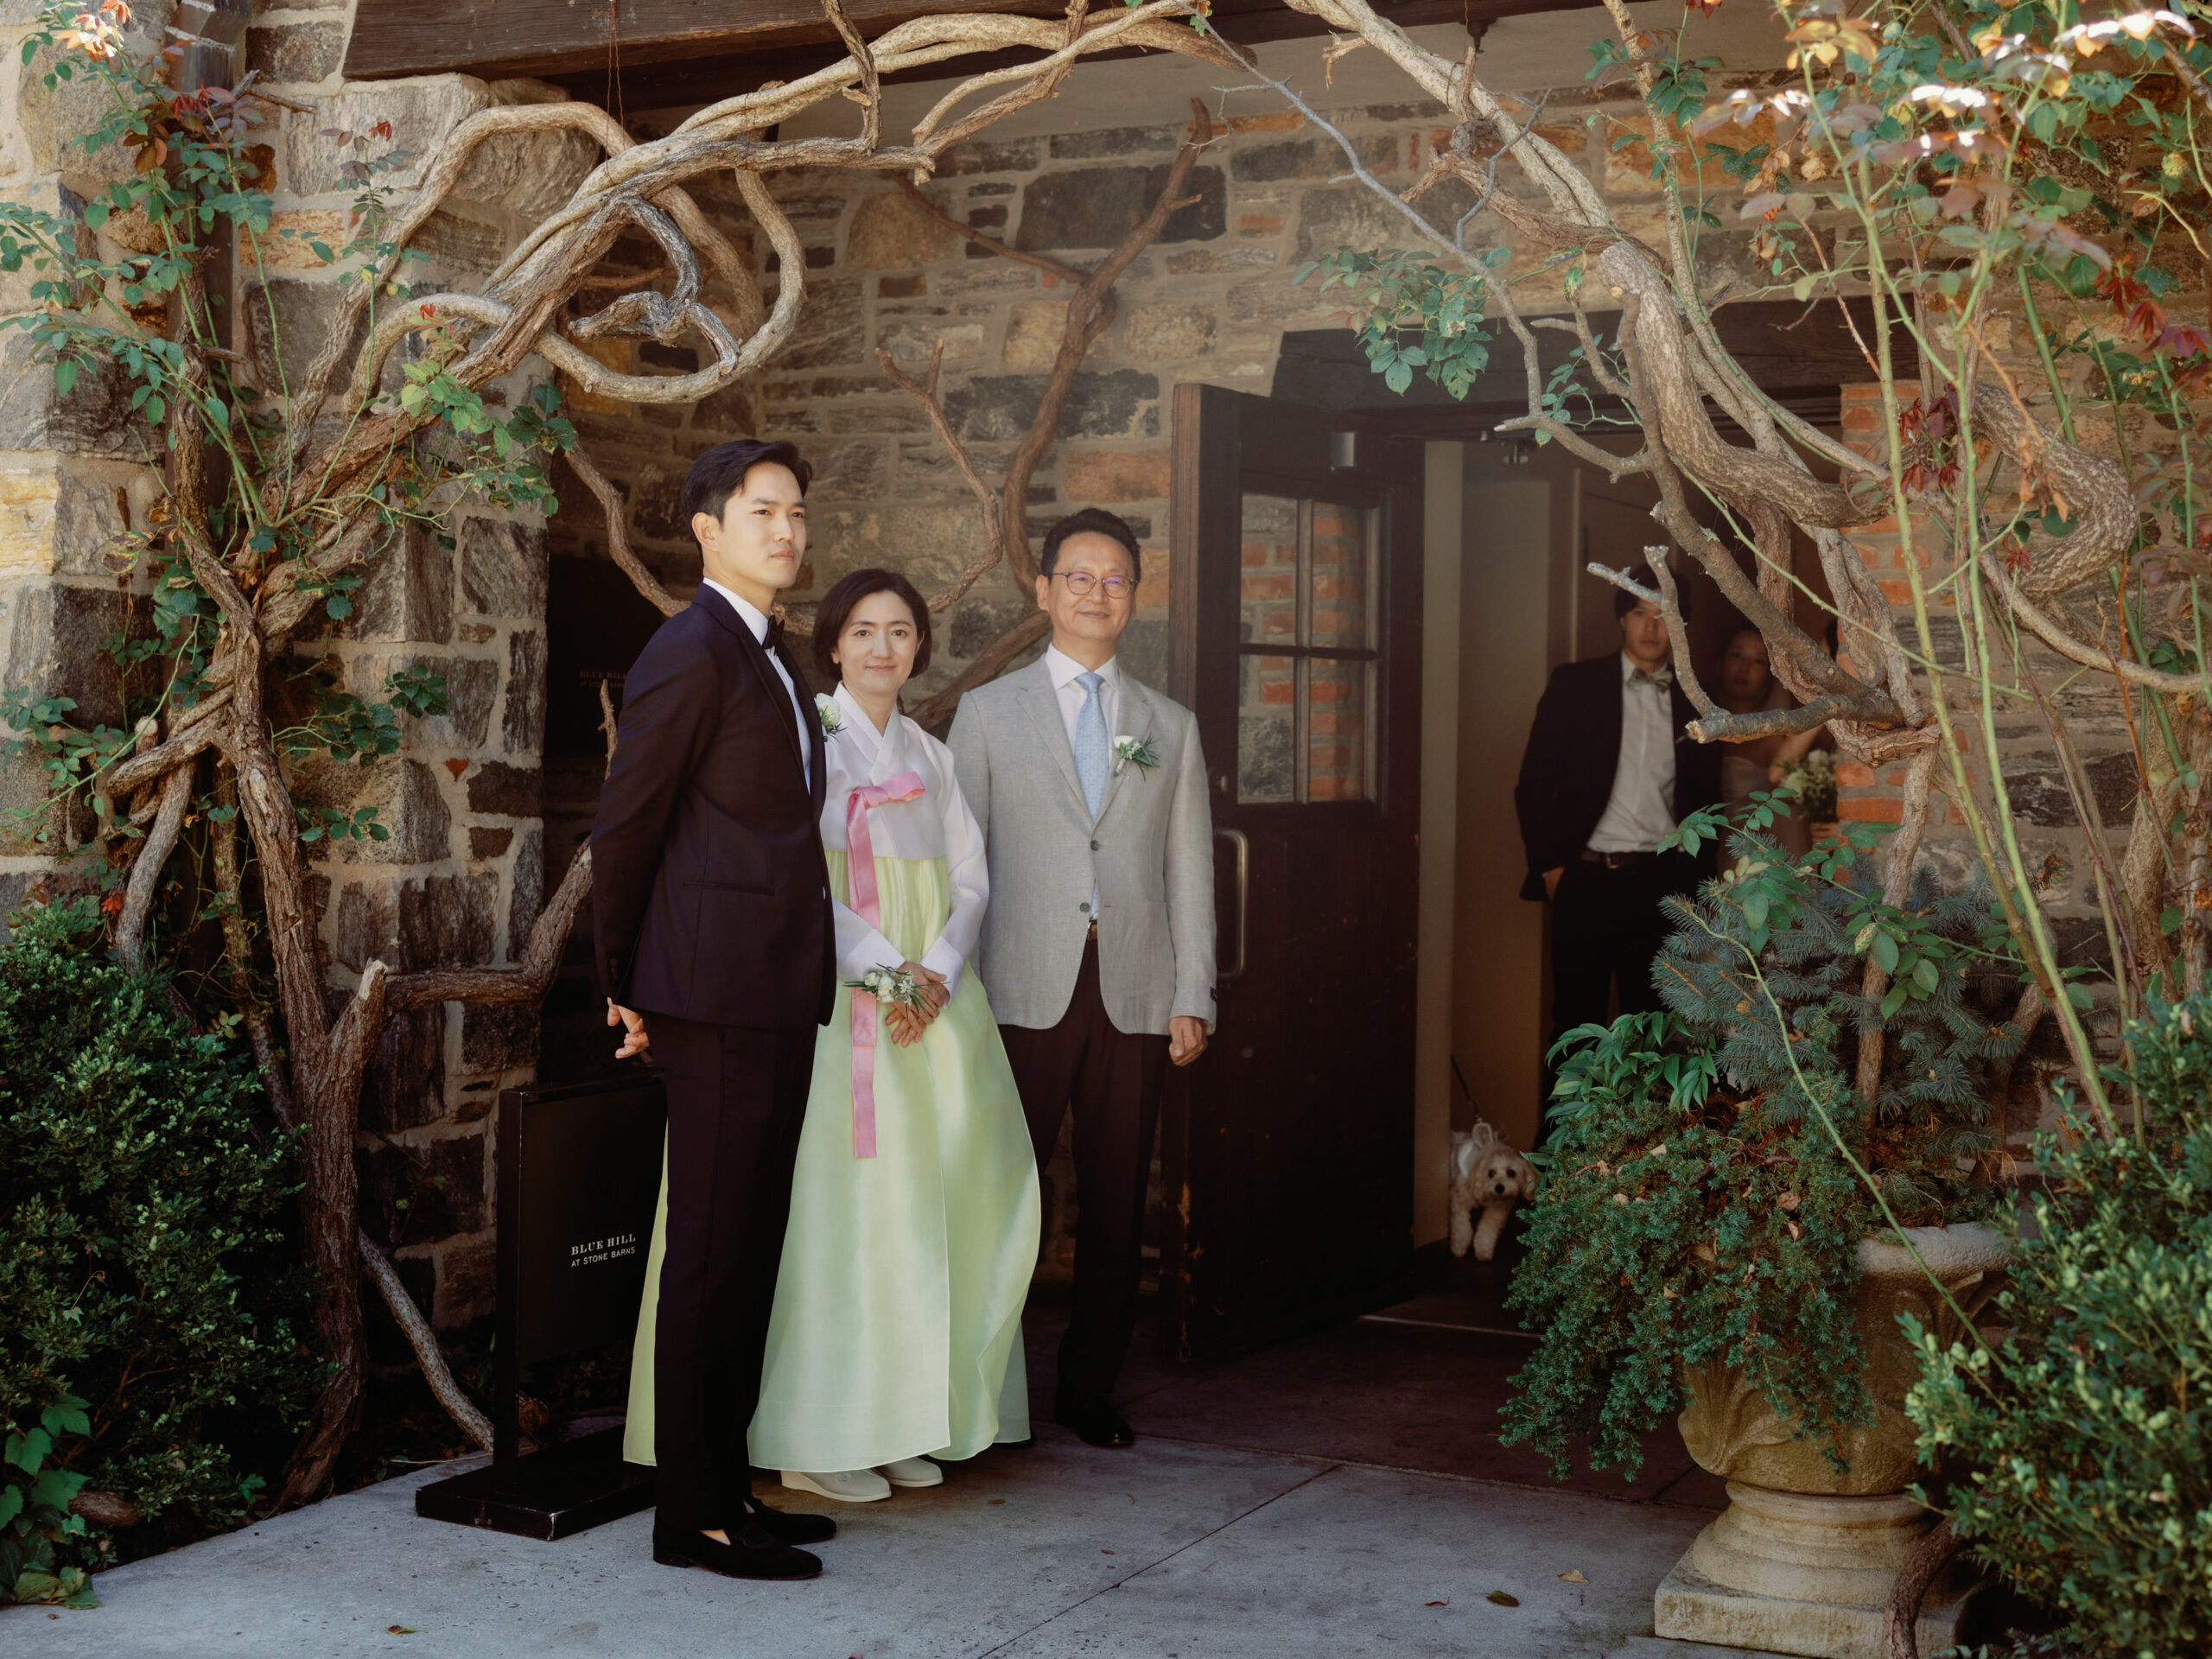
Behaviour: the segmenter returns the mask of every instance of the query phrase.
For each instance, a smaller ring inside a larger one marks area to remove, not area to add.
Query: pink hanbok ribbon
[[[850,907],[873,928],[881,928],[880,912],[868,819],[869,810],[882,804],[910,802],[925,793],[924,779],[911,771],[896,775],[882,784],[855,786],[849,798],[845,817]],[[876,1156],[875,1112],[874,1078],[878,1019],[877,1000],[871,993],[855,988],[852,994],[850,1025],[854,1156],[866,1160]]]

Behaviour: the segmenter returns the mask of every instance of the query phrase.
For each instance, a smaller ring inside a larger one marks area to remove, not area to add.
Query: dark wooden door
[[[1421,643],[1421,448],[1415,441],[1351,431],[1356,418],[1209,386],[1181,385],[1173,404],[1173,693],[1197,712],[1212,790],[1221,969],[1217,1030],[1207,1054],[1169,1090],[1163,1129],[1162,1349],[1170,1358],[1201,1361],[1266,1344],[1396,1299],[1410,1267]]]

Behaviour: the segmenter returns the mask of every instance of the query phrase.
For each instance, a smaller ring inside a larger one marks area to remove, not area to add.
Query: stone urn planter
[[[1656,1636],[1822,1659],[1883,1659],[1884,1610],[1900,1567],[1937,1518],[1904,1493],[1916,1477],[1915,1435],[1902,1403],[1918,1376],[1917,1357],[1897,1325],[1897,1314],[1910,1312],[1946,1344],[1964,1334],[1959,1319],[1904,1248],[1887,1236],[1860,1241],[1856,1324],[1866,1353],[1874,1420],[1830,1439],[1794,1439],[1795,1422],[1777,1415],[1735,1368],[1712,1365],[1687,1374],[1692,1401],[1677,1420],[1688,1449],[1699,1465],[1727,1479],[1730,1507],[1694,1540],[1655,1595]],[[1970,1319],[1994,1294],[2008,1255],[2007,1240],[1979,1223],[1906,1230],[1916,1250]],[[1918,1630],[1923,1654],[1953,1644],[1973,1585],[1956,1559],[1927,1593]],[[1840,1470],[1825,1454],[1831,1445],[1845,1460]]]

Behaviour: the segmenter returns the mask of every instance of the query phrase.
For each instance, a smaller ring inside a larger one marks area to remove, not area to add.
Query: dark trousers
[[[1617,983],[1620,1014],[1651,1012],[1662,1005],[1652,984],[1651,965],[1673,926],[1661,903],[1668,895],[1694,892],[1701,873],[1696,861],[1681,853],[1666,853],[1618,870],[1579,859],[1568,861],[1552,903],[1552,1040],[1583,1024],[1607,1022],[1610,994]],[[1547,1058],[1546,1105],[1554,1066]]]
[[[1057,1026],[1043,1029],[1002,1025],[1001,1032],[1022,1101],[1041,1177],[1051,1161],[1064,1116],[1072,1103],[1077,1216],[1073,1313],[1060,1349],[1057,1400],[1061,1405],[1086,1406],[1109,1398],[1129,1345],[1137,1309],[1143,1217],[1169,1041],[1164,1035],[1124,1033],[1113,1027],[1102,1001],[1096,939],[1087,943],[1070,1007]]]
[[[665,1073],[668,1109],[668,1218],[657,1307],[654,1408],[658,1518],[671,1526],[703,1530],[741,1524],[734,1510],[751,1489],[747,1438],[761,1380],[766,1336],[790,1205],[792,1175],[811,1076],[817,1027],[763,1030],[712,1025],[647,1014],[652,1053]]]

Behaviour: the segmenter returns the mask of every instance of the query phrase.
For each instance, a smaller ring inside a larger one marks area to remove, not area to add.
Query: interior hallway
[[[792,1586],[755,1586],[649,1565],[645,1514],[550,1545],[416,1519],[413,1488],[450,1470],[429,1469],[101,1577],[102,1608],[49,1618],[42,1608],[0,1611],[0,1648],[16,1659],[382,1655],[500,1659],[508,1655],[747,1656],[747,1659],[1054,1659],[1079,1654],[1181,1659],[1373,1655],[1559,1659],[1698,1651],[1649,1641],[1652,1589],[1721,1501],[1718,1483],[1690,1466],[1670,1424],[1652,1437],[1650,1459],[1637,1481],[1585,1473],[1562,1489],[1528,1452],[1498,1450],[1496,1412],[1529,1338],[1501,1334],[1497,1266],[1442,1263],[1422,1295],[1382,1313],[1211,1369],[1175,1371],[1155,1363],[1142,1331],[1121,1395],[1141,1440],[1132,1452],[1096,1452],[1047,1423],[1033,1451],[997,1450],[952,1469],[943,1487],[857,1507],[778,1494],[790,1507],[832,1509],[842,1522],[820,1580]],[[1050,1398],[1049,1357],[1061,1316],[1046,1292],[1027,1319],[1033,1393]]]

